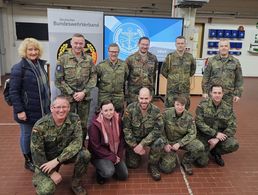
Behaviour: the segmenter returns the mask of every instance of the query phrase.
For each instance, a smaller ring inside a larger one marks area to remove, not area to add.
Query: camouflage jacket
[[[234,57],[230,55],[229,56],[228,58],[224,63],[221,59],[220,55],[216,55],[216,56],[209,58],[207,67],[206,67],[204,71],[202,83],[202,87],[203,93],[208,93],[210,89],[210,87],[214,84],[219,84],[223,85],[224,93],[233,93],[231,94],[235,96],[242,97],[241,96],[243,89],[243,82],[242,71],[241,66],[239,60]]]
[[[222,132],[226,134],[228,136],[234,136],[237,127],[235,114],[234,113],[232,107],[222,100],[221,104],[217,106],[215,106],[211,98],[207,98],[209,99],[202,100],[198,106],[197,105],[196,114],[196,118],[195,120],[198,134],[208,137],[209,139],[216,136],[217,132]]]
[[[139,52],[138,51],[126,58],[126,62],[128,66],[129,71],[128,84],[128,89],[129,93],[139,94],[138,93],[140,88],[145,87],[149,88],[152,91],[156,90],[155,89],[156,76],[156,72],[158,69],[158,61],[155,55],[154,55],[149,52],[147,54],[147,60],[143,61],[141,56]]]
[[[57,157],[61,163],[72,158],[78,153],[82,146],[82,129],[80,120],[78,115],[73,113],[69,113],[64,123],[61,127],[56,127],[56,126],[51,114],[46,115],[42,118],[34,125],[31,136],[31,150],[34,164],[38,167],[47,162]]]
[[[177,117],[176,112],[174,107],[165,110],[163,114],[164,128],[164,139],[166,144],[172,144],[179,143],[181,147],[183,147],[196,138],[196,127],[192,116],[189,112],[185,110],[182,115],[183,116]]]
[[[55,74],[55,83],[56,87],[60,89],[61,93],[64,95],[70,96],[70,101],[73,101],[72,100],[71,96],[75,93],[73,92],[79,92],[83,91],[86,94],[85,99],[89,99],[90,97],[90,91],[96,84],[96,79],[97,79],[96,75],[95,66],[93,63],[92,59],[89,55],[85,54],[79,59],[76,58],[74,54],[70,51],[69,51],[60,56],[60,57],[57,62],[57,64]]]
[[[161,136],[163,129],[163,123],[162,116],[158,107],[157,107],[153,104],[149,104],[148,108],[147,109],[147,114],[144,116],[142,116],[138,101],[133,103],[129,104],[127,108],[126,109],[123,120],[123,129],[126,143],[131,147],[132,147],[140,143],[144,146],[150,145],[154,141]]]
[[[161,69],[161,73],[166,79],[167,77],[167,93],[171,92],[174,93],[189,93],[190,89],[190,77],[194,75],[196,70],[196,64],[195,60],[192,55],[192,54],[186,52],[182,55],[184,56],[179,56],[177,52],[174,52],[167,55],[164,62],[163,63]]]
[[[125,81],[127,80],[128,72],[127,64],[123,61],[118,59],[117,63],[116,63],[114,68],[113,69],[112,64],[109,59],[103,61],[96,66],[97,78],[97,86],[99,89],[99,93],[110,94],[117,94],[123,96],[124,92]]]

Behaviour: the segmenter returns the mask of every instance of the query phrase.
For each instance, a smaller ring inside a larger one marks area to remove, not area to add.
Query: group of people
[[[128,57],[125,61],[118,59],[119,51],[119,46],[115,43],[110,44],[108,48],[109,58],[94,66],[91,56],[84,52],[85,40],[84,35],[76,33],[71,40],[71,50],[66,51],[57,61],[55,73],[55,84],[61,93],[50,103],[50,94],[48,78],[44,66],[46,61],[40,59],[42,52],[41,44],[34,38],[26,38],[21,44],[18,51],[22,61],[12,67],[10,79],[10,95],[13,106],[14,117],[21,127],[20,146],[25,158],[25,168],[34,172],[33,181],[37,194],[53,194],[57,185],[63,179],[59,171],[61,165],[73,162],[75,163],[71,187],[75,194],[87,194],[81,183],[82,176],[86,173],[90,161],[96,168],[96,181],[103,185],[108,178],[113,177],[119,180],[126,180],[128,176],[128,168],[136,168],[140,166],[142,156],[148,153],[148,170],[155,181],[162,179],[160,172],[171,173],[176,166],[178,149],[186,150],[180,163],[188,175],[193,175],[192,163],[198,166],[207,166],[210,154],[218,165],[224,166],[224,161],[220,155],[236,151],[239,145],[234,136],[236,131],[236,119],[233,108],[233,102],[239,101],[243,88],[243,81],[241,67],[239,61],[229,54],[229,42],[226,38],[219,41],[219,54],[210,58],[204,72],[202,85],[204,98],[197,107],[195,120],[188,110],[190,106],[190,77],[194,75],[196,67],[193,55],[185,51],[186,41],[182,35],[176,38],[176,51],[168,54],[161,68],[161,74],[167,78],[167,91],[165,104],[166,110],[162,113],[160,109],[151,102],[155,91],[156,75],[158,68],[158,61],[156,56],[149,52],[150,42],[149,37],[141,37],[138,42],[139,50]],[[91,99],[90,92],[94,86],[98,86],[98,110],[87,128]],[[84,141],[89,137],[88,144]]]

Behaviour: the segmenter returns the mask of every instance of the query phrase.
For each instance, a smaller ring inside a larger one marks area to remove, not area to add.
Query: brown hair
[[[144,36],[140,38],[138,42],[139,43],[143,40],[148,40],[150,43],[150,39],[148,37]]]
[[[214,87],[218,87],[222,88],[222,93],[224,91],[223,88],[223,86],[222,85],[217,83],[218,84],[214,84],[210,87],[210,91],[211,93]]]
[[[75,33],[75,35],[74,33],[72,37],[75,37],[80,38],[80,37],[84,39],[86,38],[81,34],[79,33]]]
[[[119,52],[120,50],[119,45],[116,43],[111,43],[108,48],[108,50],[112,47],[117,47]]]
[[[100,109],[105,105],[109,104],[113,104],[112,100],[106,100],[102,101],[100,105]]]
[[[101,102],[98,108],[97,108],[95,113],[96,115],[100,113],[100,111],[104,105],[110,104],[111,103],[114,107],[115,108],[114,104],[113,104],[112,100],[105,100]]]
[[[183,36],[179,36],[175,39],[177,40],[178,39],[184,39],[186,42],[186,38]]]
[[[177,101],[183,105],[186,105],[187,101],[187,99],[185,97],[181,96],[177,96],[174,98],[174,102]]]

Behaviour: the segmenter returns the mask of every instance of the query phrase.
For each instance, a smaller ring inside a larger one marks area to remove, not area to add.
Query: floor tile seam
[[[178,154],[176,154],[177,161],[179,165],[180,171],[183,177],[183,179],[187,188],[189,195],[194,195],[189,182],[187,178],[186,174],[182,166],[181,165],[180,160]]]
[[[20,124],[16,123],[0,123],[0,126],[18,126]]]

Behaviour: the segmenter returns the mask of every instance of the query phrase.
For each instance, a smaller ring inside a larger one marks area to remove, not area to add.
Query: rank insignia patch
[[[56,71],[59,72],[63,72],[63,67],[61,65],[57,65],[56,67]]]

